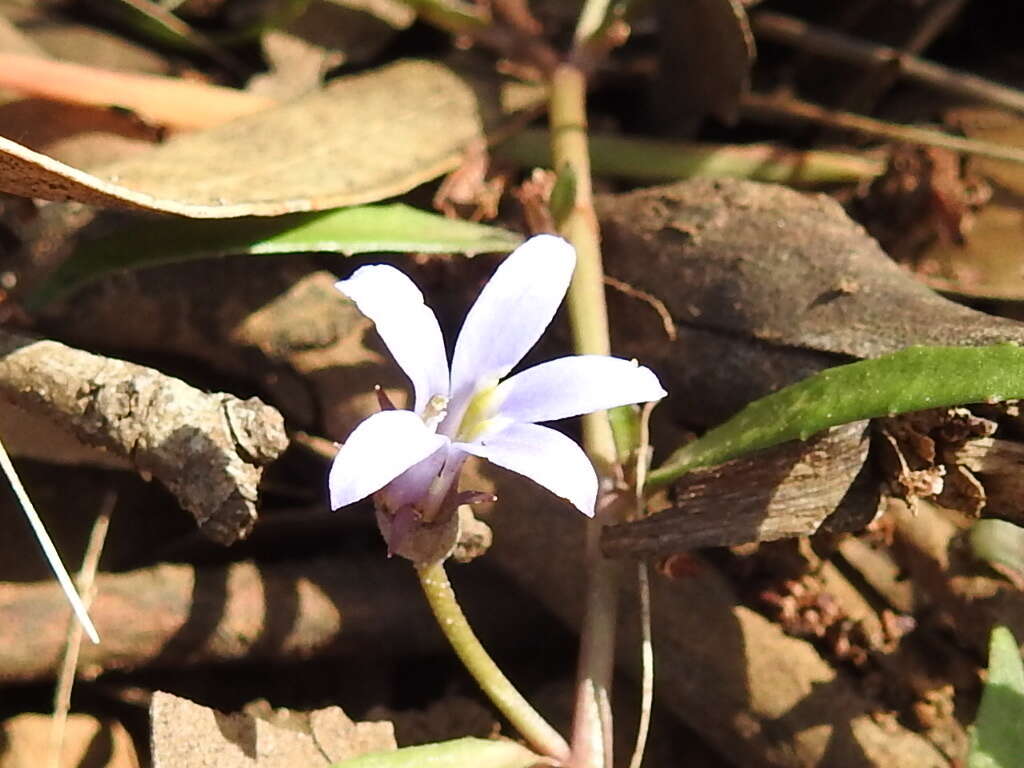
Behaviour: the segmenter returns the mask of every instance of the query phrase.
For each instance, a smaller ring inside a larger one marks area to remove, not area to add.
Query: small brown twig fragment
[[[889,65],[895,67],[900,74],[937,90],[986,102],[1019,112],[1024,111],[1024,93],[1016,89],[905,54],[898,50],[858,39],[809,24],[784,14],[762,11],[752,17],[752,27],[759,37],[796,46],[819,55],[863,66]]]
[[[843,111],[830,109],[794,98],[769,95],[761,93],[746,93],[742,99],[742,109],[748,117],[767,116],[804,121],[887,140],[938,147],[983,157],[1020,163],[1024,163],[1024,151],[1015,147],[960,137],[935,130],[891,123]]]
[[[247,535],[256,519],[257,488],[264,466],[274,460],[288,445],[281,414],[255,398],[244,401],[226,393],[206,393],[154,369],[77,350],[57,342],[0,332],[0,394],[19,407],[42,414],[75,434],[81,441],[130,459],[141,473],[157,477],[195,518],[201,530],[212,539],[227,545]]]
[[[626,282],[605,274],[604,279],[605,284],[635,299],[645,302],[658,314],[668,340],[674,342],[677,338],[675,324],[664,302],[652,294],[634,287]]]

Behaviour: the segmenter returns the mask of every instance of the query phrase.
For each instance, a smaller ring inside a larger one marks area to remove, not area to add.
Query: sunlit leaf
[[[171,218],[146,222],[82,244],[26,302],[32,308],[113,271],[148,267],[228,254],[281,254],[311,252],[329,252],[347,255],[380,252],[464,253],[502,252],[514,249],[522,240],[518,234],[488,225],[450,219],[400,204],[347,207],[325,212],[292,214],[278,217],[213,220]]]
[[[793,439],[804,439],[829,427],[854,421],[938,407],[1024,397],[1024,349],[1012,343],[986,347],[912,347],[883,357],[828,369],[750,404],[732,418],[676,452],[648,478],[648,488],[665,485],[693,467],[712,465]]]
[[[394,751],[365,755],[335,764],[332,768],[422,768],[427,765],[449,768],[476,768],[481,765],[490,768],[528,768],[542,763],[541,757],[515,742],[466,737],[449,741],[402,748]]]
[[[227,218],[253,215],[270,216],[371,203],[401,194],[460,166],[467,146],[481,139],[487,125],[498,126],[504,118],[494,100],[477,92],[470,82],[442,64],[411,59],[334,80],[321,90],[272,109],[267,109],[203,131],[173,137],[164,144],[87,173],[0,136],[0,192],[57,201],[72,200],[96,206],[135,209],[199,218]]]
[[[1021,764],[1021,757],[1024,753],[1024,667],[1017,642],[1007,627],[996,626],[991,633],[988,676],[975,724],[972,729],[967,768],[1014,768]]]

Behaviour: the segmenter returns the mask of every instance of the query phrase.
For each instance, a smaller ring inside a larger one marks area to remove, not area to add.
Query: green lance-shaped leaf
[[[828,369],[750,404],[732,418],[676,452],[648,477],[648,490],[664,486],[692,468],[720,463],[736,457],[794,439],[805,439],[829,427],[862,419],[975,402],[991,402],[1024,397],[1024,349],[1012,343],[985,347],[912,347],[883,357]]]
[[[378,252],[475,253],[510,251],[523,241],[518,234],[492,226],[452,219],[399,204],[348,207],[321,212],[291,214],[277,217],[212,220],[175,218],[150,221],[118,231],[110,235],[83,243],[26,302],[32,309],[102,276],[118,270],[135,269],[230,254],[283,254],[309,252],[327,252],[353,255]]]
[[[368,754],[335,764],[332,768],[528,768],[532,766],[550,764],[547,760],[515,742],[466,737],[449,741],[402,748],[394,751]]]
[[[1024,668],[1017,642],[1007,627],[996,626],[991,633],[988,676],[975,724],[972,728],[967,768],[1015,768],[1020,765],[1024,751]]]

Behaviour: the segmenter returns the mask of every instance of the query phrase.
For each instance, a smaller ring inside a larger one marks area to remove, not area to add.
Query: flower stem
[[[421,586],[439,626],[463,664],[493,703],[536,751],[563,763],[568,761],[570,753],[569,746],[562,737],[525,699],[502,672],[484,649],[466,619],[456,599],[442,562],[437,562],[429,565],[417,565],[416,569]]]
[[[572,740],[572,765],[577,768],[606,768],[611,765],[612,748],[610,701],[618,607],[619,566],[601,555],[599,544],[601,527],[617,519],[622,511],[616,492],[616,447],[611,425],[604,411],[583,416],[583,445],[597,469],[601,485],[596,517],[587,524],[586,541],[587,586],[582,628]],[[577,66],[567,63],[556,68],[552,80],[549,116],[554,167],[559,176],[571,176],[576,186],[573,204],[558,222],[560,232],[576,247],[577,265],[567,299],[575,350],[580,354],[610,354],[610,344],[597,219],[593,207],[591,177],[586,128],[586,76]]]

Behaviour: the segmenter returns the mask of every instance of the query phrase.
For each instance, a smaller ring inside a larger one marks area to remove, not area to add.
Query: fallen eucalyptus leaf
[[[996,626],[991,633],[988,676],[975,724],[971,734],[970,749],[967,760],[968,768],[1011,768],[1020,765],[1020,759],[1024,752],[1024,729],[1020,726],[1024,718],[1024,667],[1017,642],[1010,630],[1003,626]]]
[[[351,255],[376,252],[477,253],[511,251],[523,238],[512,232],[487,225],[450,219],[401,204],[345,207],[331,211],[292,214],[270,218],[214,220],[168,219],[144,223],[82,244],[27,301],[28,306],[38,307],[58,296],[114,271],[148,267],[228,254],[280,254],[310,252],[330,252]]]
[[[401,193],[457,167],[467,144],[483,135],[486,114],[497,114],[481,105],[471,85],[441,64],[410,59],[371,72],[338,79],[316,94],[203,132],[176,137],[164,145],[88,174],[0,137],[0,191],[49,200],[74,200],[96,206],[147,210],[198,218],[225,218],[252,215],[269,216],[372,202]]]
[[[636,299],[610,292],[613,345],[623,355],[640,359],[659,373],[673,397],[654,414],[670,412],[689,426],[710,428],[724,421],[748,403],[822,369],[860,358],[878,357],[912,346],[985,346],[1010,341],[1024,344],[1024,324],[974,310],[939,296],[889,259],[872,238],[829,196],[804,194],[779,186],[730,179],[696,180],[594,199],[602,227],[602,248],[608,274],[664,303],[675,324],[678,340],[666,342],[657,313],[636,306]]]
[[[689,469],[719,463],[735,457],[795,439],[803,439],[832,426],[860,420],[932,408],[1024,397],[1024,350],[1013,343],[986,347],[913,347],[879,358],[831,368],[749,404],[733,418],[677,451],[648,477],[648,488],[656,488],[675,480]]]

